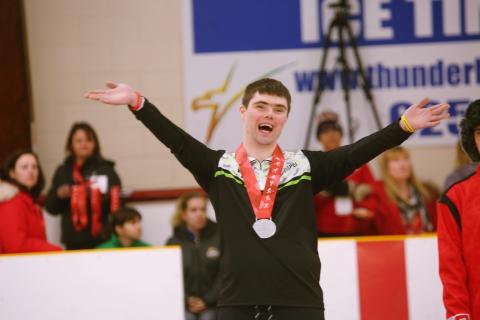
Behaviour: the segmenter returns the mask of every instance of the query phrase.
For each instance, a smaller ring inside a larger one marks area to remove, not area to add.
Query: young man
[[[451,186],[442,197],[438,205],[438,239],[440,266],[440,275],[444,288],[443,297],[448,320],[461,320],[480,319],[480,257],[479,253],[480,237],[480,204],[479,200],[480,180],[480,167],[477,167],[476,172]],[[461,140],[463,148],[474,163],[480,161],[480,100],[476,100],[470,104],[461,123]]]
[[[428,108],[422,108],[429,100],[424,100],[419,104],[411,106],[404,114],[409,121],[397,122],[351,145],[342,147],[330,152],[312,151],[283,152],[276,144],[290,112],[291,97],[288,89],[279,81],[271,79],[261,79],[250,84],[246,88],[239,111],[243,124],[243,140],[235,153],[212,150],[193,138],[162,115],[152,104],[125,84],[106,83],[110,90],[91,91],[86,94],[87,98],[115,105],[130,105],[137,118],[161,141],[194,176],[199,185],[207,192],[215,211],[222,241],[222,282],[218,306],[218,320],[268,319],[324,319],[323,294],[319,284],[320,270],[315,223],[314,195],[326,187],[341,180],[359,167],[387,149],[397,145],[406,140],[415,129],[434,126],[447,116],[445,112],[448,106],[443,104]]]

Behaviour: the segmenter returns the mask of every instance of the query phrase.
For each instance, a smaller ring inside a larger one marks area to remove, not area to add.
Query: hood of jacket
[[[200,232],[200,238],[203,239],[207,239],[211,237],[216,234],[217,228],[217,224],[208,218],[205,226]],[[174,232],[174,236],[175,236],[180,239],[186,239],[193,240],[193,236],[192,234],[187,228],[185,224],[181,224],[180,226],[175,227]]]
[[[0,202],[8,201],[9,200],[15,197],[19,191],[19,189],[15,186],[10,183],[4,181],[0,181]]]

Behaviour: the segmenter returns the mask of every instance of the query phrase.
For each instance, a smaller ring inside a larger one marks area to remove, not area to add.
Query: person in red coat
[[[37,157],[34,153],[27,151],[18,151],[9,158],[2,169],[0,185],[0,253],[17,253],[61,250],[61,248],[47,241],[44,222],[42,212],[39,206],[35,202],[44,185],[44,178]]]
[[[448,320],[475,320],[480,319],[480,257],[479,253],[480,237],[480,204],[479,200],[480,180],[480,166],[474,173],[451,186],[442,196],[438,204],[438,238],[440,277],[443,284],[443,299],[447,315]],[[476,100],[470,104],[461,123],[461,140],[463,148],[474,163],[480,161],[480,100]]]
[[[354,172],[344,180],[329,187],[315,196],[316,220],[317,232],[320,237],[343,236],[354,236],[372,234],[374,230],[373,225],[373,213],[370,209],[374,206],[373,201],[375,201],[371,195],[374,178],[367,164],[365,164]],[[340,147],[343,131],[339,123],[337,114],[329,111],[325,111],[320,115],[317,127],[317,138],[319,142],[323,147],[324,151],[329,151]]]
[[[377,199],[375,211],[375,223],[378,234],[417,234],[425,232],[433,232],[436,228],[436,201],[438,198],[438,193],[434,191],[425,184],[419,181],[416,176],[412,165],[409,152],[404,147],[396,147],[389,150],[385,151],[380,160],[380,165],[382,180],[374,184],[374,194]]]

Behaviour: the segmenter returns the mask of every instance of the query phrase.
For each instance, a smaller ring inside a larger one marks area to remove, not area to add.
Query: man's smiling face
[[[271,145],[276,143],[288,118],[288,108],[286,98],[267,94],[261,94],[256,92],[248,104],[248,106],[241,106],[240,109],[241,116],[244,122],[244,137],[252,142],[259,145]]]

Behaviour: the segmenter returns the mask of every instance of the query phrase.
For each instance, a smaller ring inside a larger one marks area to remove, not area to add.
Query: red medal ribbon
[[[78,232],[86,227],[88,222],[87,212],[86,197],[86,186],[82,175],[81,174],[81,167],[78,163],[74,163],[73,168],[73,178],[74,184],[71,188],[71,204],[72,222],[75,229]]]
[[[71,197],[70,201],[72,216],[72,222],[75,229],[78,232],[84,229],[88,225],[87,202],[87,191],[91,192],[90,193],[91,222],[91,233],[94,237],[99,235],[102,227],[102,207],[100,190],[91,187],[90,182],[84,179],[81,173],[81,166],[76,162],[73,167],[73,176],[74,184],[71,188]]]
[[[120,186],[116,185],[114,186],[112,186],[110,190],[110,213],[112,213],[116,211],[120,208]]]
[[[235,157],[240,169],[249,198],[255,215],[257,219],[271,219],[273,207],[276,196],[281,175],[284,163],[284,157],[282,151],[278,145],[276,147],[273,154],[263,193],[260,190],[252,167],[248,158],[248,156],[242,143],[238,148],[235,154]]]
[[[88,220],[87,216],[86,199],[86,189],[84,185],[73,185],[71,188],[71,204],[72,222],[74,227],[77,232],[83,229],[87,226]]]
[[[102,227],[102,220],[101,197],[101,193],[99,189],[90,187],[90,191],[91,213],[92,213],[91,218],[91,234],[95,237],[99,235],[101,231]]]

